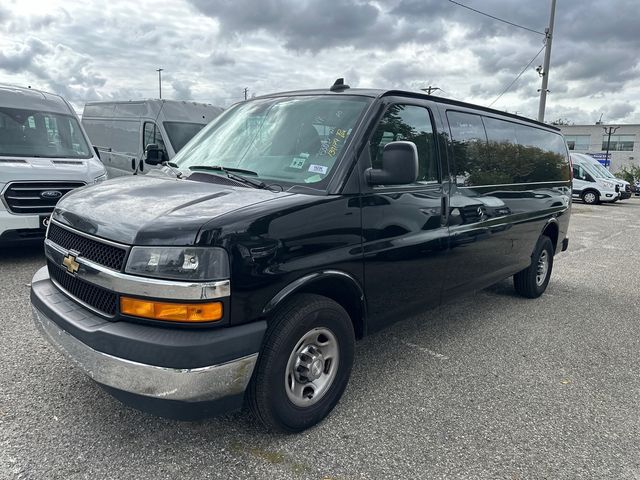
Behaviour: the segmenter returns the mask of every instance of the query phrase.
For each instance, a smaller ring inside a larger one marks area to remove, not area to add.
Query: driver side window
[[[378,169],[382,168],[382,156],[385,145],[393,141],[410,141],[416,145],[418,154],[419,172],[416,182],[420,184],[434,183],[439,180],[438,163],[435,148],[434,133],[428,108],[413,105],[395,104],[388,108],[374,133],[370,143],[372,167]]]
[[[149,144],[157,144],[160,149],[166,152],[165,145],[160,131],[156,124],[152,122],[145,122],[144,126],[143,147],[143,152]]]

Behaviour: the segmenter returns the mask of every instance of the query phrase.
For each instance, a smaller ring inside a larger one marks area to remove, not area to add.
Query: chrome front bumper
[[[34,320],[37,328],[48,341],[97,383],[123,391],[147,397],[186,402],[204,402],[240,394],[246,389],[258,357],[256,353],[222,364],[190,369],[175,369],[145,364],[124,359],[100,352],[88,346],[59,327],[36,308],[32,306]]]

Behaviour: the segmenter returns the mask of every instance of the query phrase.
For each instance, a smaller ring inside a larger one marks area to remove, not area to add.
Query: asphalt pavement
[[[0,249],[0,479],[353,479],[420,478],[431,479],[640,479],[640,201],[637,197],[614,205],[588,206],[575,202],[571,219],[569,251],[557,255],[549,288],[540,300],[528,300],[515,296],[509,281],[396,324],[358,343],[352,378],[341,402],[327,420],[305,433],[287,436],[266,433],[247,411],[193,423],[161,419],[124,406],[84,376],[42,339],[32,324],[29,303],[30,276],[45,262],[40,248]]]

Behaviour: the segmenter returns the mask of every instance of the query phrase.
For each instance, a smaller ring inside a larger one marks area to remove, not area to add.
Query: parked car
[[[624,200],[631,197],[631,187],[630,183],[622,179],[618,178],[593,157],[586,154],[572,153],[572,158],[579,158],[581,162],[584,162],[592,167],[592,170],[595,176],[605,181],[616,183],[619,187],[620,196],[619,199]]]
[[[597,171],[589,160],[582,157],[587,157],[582,154],[571,153],[572,166],[573,170],[573,197],[581,199],[585,204],[598,204],[602,202],[613,203],[620,199],[620,186],[619,182],[607,178],[603,178],[601,173]]]
[[[145,165],[143,159],[144,152],[149,144],[155,145],[160,150],[163,162],[172,159],[181,148],[208,123],[219,115],[223,109],[212,105],[194,102],[163,100],[144,100],[121,102],[90,102],[85,105],[82,118],[82,123],[94,145],[99,149],[102,159],[112,177],[126,175],[147,173],[153,166]]]
[[[567,249],[571,198],[570,160],[564,139],[557,128],[504,112],[414,92],[352,89],[338,82],[329,89],[273,94],[237,104],[222,114],[175,156],[173,165],[147,176],[113,180],[66,197],[55,210],[45,246],[48,265],[34,274],[31,296],[35,322],[41,333],[95,380],[123,402],[160,415],[189,417],[218,413],[247,404],[267,427],[286,432],[300,431],[319,422],[334,408],[345,390],[353,364],[355,340],[408,316],[512,276],[516,293],[536,299],[548,288],[555,254]],[[147,161],[155,163],[159,157],[150,151]]]
[[[72,107],[60,96],[32,89],[5,85],[0,88],[0,244],[18,244],[28,240],[43,240],[49,217],[56,203],[69,191],[82,186],[99,182],[106,178],[106,171],[93,149],[82,128]]]

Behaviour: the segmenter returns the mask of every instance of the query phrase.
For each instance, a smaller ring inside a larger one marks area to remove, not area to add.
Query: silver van
[[[0,244],[22,243],[26,240],[43,238],[49,217],[59,199],[72,189],[106,180],[106,170],[91,145],[72,107],[60,96],[28,88],[0,84]]]
[[[158,145],[163,160],[169,160],[197,133],[208,123],[219,115],[224,109],[212,105],[193,102],[165,100],[143,100],[120,102],[90,102],[85,105],[82,118],[82,123],[94,145],[98,148],[102,159],[111,177],[143,173],[154,167],[144,163],[143,158],[146,147],[152,144]]]

